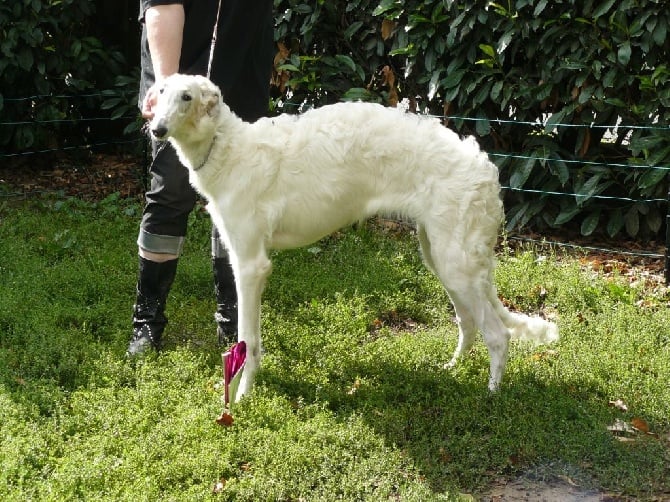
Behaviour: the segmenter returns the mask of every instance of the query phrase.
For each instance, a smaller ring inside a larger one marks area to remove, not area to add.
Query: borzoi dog
[[[261,357],[260,317],[261,295],[271,268],[268,250],[305,246],[349,224],[382,213],[402,216],[415,221],[424,261],[443,283],[455,308],[459,329],[459,342],[449,366],[471,348],[480,329],[491,357],[488,387],[493,391],[500,384],[507,361],[509,338],[522,338],[545,343],[559,338],[556,325],[540,318],[509,312],[499,300],[493,281],[495,262],[494,250],[503,216],[497,168],[471,137],[463,140],[435,120],[368,103],[342,103],[311,110],[299,116],[287,115],[246,123],[232,113],[222,99],[220,90],[205,77],[174,75],[164,80],[149,129],[155,138],[170,141],[190,173],[190,183],[208,200],[208,209],[229,253],[236,280],[239,311],[238,337],[247,344],[247,361],[236,399],[250,391]]]

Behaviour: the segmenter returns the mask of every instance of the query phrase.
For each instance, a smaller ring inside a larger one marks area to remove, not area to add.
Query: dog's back
[[[265,187],[269,200],[284,200],[285,226],[297,221],[304,228],[304,219],[318,213],[321,218],[332,219],[331,224],[318,224],[329,233],[346,224],[380,213],[398,215],[419,221],[439,215],[446,226],[456,226],[448,220],[462,218],[479,194],[497,200],[499,185],[497,168],[479,148],[474,139],[461,140],[454,132],[442,126],[438,120],[415,115],[369,103],[339,103],[306,112],[298,118],[291,116],[263,119],[248,129],[262,154],[256,159],[249,153],[242,162],[252,162],[250,169],[263,169],[269,182]],[[498,204],[488,208],[498,225],[503,215]]]

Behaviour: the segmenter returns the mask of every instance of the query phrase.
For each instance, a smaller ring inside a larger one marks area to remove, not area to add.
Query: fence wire
[[[656,259],[665,259],[665,271],[666,283],[670,283],[670,210],[669,199],[655,198],[644,199],[596,194],[591,194],[590,198],[638,203],[666,203],[666,249],[664,254],[659,253],[574,244],[568,242],[540,240],[519,236],[511,237],[516,241],[610,254]],[[132,138],[94,141],[80,144],[7,153],[0,152],[0,165],[4,159],[82,150],[89,151],[111,146],[118,147],[146,144],[146,138],[137,132]],[[570,165],[603,167],[613,169],[645,169],[669,172],[670,166],[646,165],[635,163],[611,163],[582,160],[532,156],[521,153],[491,152],[490,157],[503,159],[536,160],[543,163],[558,161]],[[74,118],[63,118],[44,120],[12,120],[0,121],[0,129],[32,125],[38,127],[58,125],[76,125],[124,120],[129,122],[137,119],[137,115],[125,115],[114,119],[105,116]],[[587,125],[583,124],[555,123],[551,125],[552,130],[560,128],[579,128],[606,129],[616,135],[619,130],[668,130],[668,127],[659,124],[639,125],[628,125],[619,123],[606,125],[598,124]],[[452,115],[425,115],[442,121],[485,122],[498,125],[529,126],[545,128],[547,123],[516,120],[491,119],[479,117],[467,117]],[[35,102],[43,100],[64,99],[103,99],[110,96],[97,92],[84,94],[51,96],[37,95],[3,99],[5,108],[13,103]],[[584,197],[585,194],[504,186],[504,190],[536,194],[542,197]],[[3,194],[3,197],[18,197],[26,195],[19,193]]]

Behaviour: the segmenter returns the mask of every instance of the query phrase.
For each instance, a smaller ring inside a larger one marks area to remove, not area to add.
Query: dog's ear
[[[219,111],[219,106],[221,97],[218,90],[207,89],[203,89],[202,96],[202,102],[203,112],[208,115],[212,117],[217,115]]]

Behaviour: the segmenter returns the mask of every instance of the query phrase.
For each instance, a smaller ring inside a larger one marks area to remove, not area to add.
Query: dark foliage
[[[97,17],[98,10],[103,10],[109,2],[82,0],[17,0],[0,2],[0,75],[0,111],[2,118],[0,129],[0,151],[7,153],[58,148],[84,144],[102,133],[121,135],[123,127],[110,123],[108,109],[114,109],[111,117],[119,117],[128,113],[130,106],[119,106],[121,102],[128,105],[136,91],[136,80],[132,78],[124,55],[114,46],[109,46],[99,32],[104,20]],[[116,6],[117,22],[121,27],[128,24],[127,2],[115,2]],[[110,99],[119,99],[109,104],[104,102]],[[118,33],[130,32],[119,28]]]
[[[445,117],[450,126],[465,134],[475,134],[497,162],[507,189],[508,227],[578,225],[585,236],[601,228],[609,234],[648,237],[661,231],[667,191],[667,167],[670,163],[670,133],[667,128],[670,111],[670,42],[666,36],[670,25],[670,13],[665,2],[650,0],[556,0],[513,0],[497,3],[481,0],[460,1],[440,0],[364,0],[320,2],[275,1],[278,14],[276,34],[280,49],[276,79],[284,111],[344,99],[374,100],[393,105],[404,98],[411,110]]]
[[[436,0],[275,0],[277,54],[275,60],[272,107],[277,111],[296,113],[308,107],[349,99],[376,101],[389,105],[403,103],[412,111],[436,115],[461,134],[474,134],[500,167],[507,207],[508,228],[576,226],[585,236],[600,231],[612,236],[654,237],[663,231],[670,160],[670,67],[670,41],[667,36],[670,16],[665,0],[508,0],[503,2]],[[17,1],[0,3],[0,74],[1,152],[17,152],[79,144],[101,132],[97,117],[126,117],[135,114],[137,25],[132,0],[118,1],[118,22],[110,23],[107,14],[115,12],[110,0]],[[115,37],[110,34],[109,26],[125,27]],[[121,135],[123,127],[114,123],[112,134]],[[106,16],[94,16],[95,7]]]

